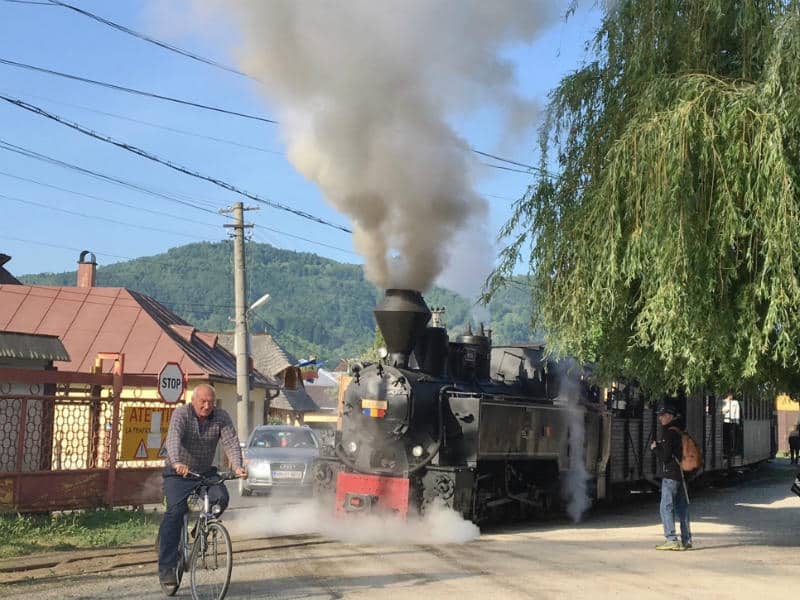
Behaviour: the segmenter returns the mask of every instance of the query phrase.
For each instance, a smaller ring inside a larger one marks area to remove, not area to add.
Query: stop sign
[[[159,374],[158,385],[158,391],[160,396],[165,402],[174,403],[180,399],[184,390],[184,375],[178,363],[168,361]]]

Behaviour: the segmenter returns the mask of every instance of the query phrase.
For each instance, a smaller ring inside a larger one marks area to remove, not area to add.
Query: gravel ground
[[[654,547],[662,538],[655,496],[593,511],[580,525],[560,520],[483,531],[477,540],[459,544],[425,544],[426,532],[418,529],[410,544],[391,541],[396,532],[389,526],[382,531],[385,541],[379,544],[346,543],[332,539],[342,529],[329,531],[327,536],[301,535],[260,537],[259,528],[251,528],[249,540],[235,508],[228,517],[238,534],[234,544],[234,571],[228,599],[278,598],[285,599],[389,598],[393,600],[460,597],[465,600],[495,598],[720,598],[769,598],[784,594],[795,585],[796,533],[800,527],[800,499],[788,491],[796,469],[779,458],[757,472],[743,476],[737,483],[704,490],[694,495],[691,506],[695,549],[688,552],[657,552]],[[6,598],[79,599],[161,599],[155,572],[155,555],[150,547],[136,547],[121,550],[55,554],[36,558],[40,568],[14,571],[14,561],[0,561],[0,581]],[[267,520],[279,514],[257,503],[249,503],[253,512]],[[181,588],[177,597],[190,598],[189,589]],[[345,539],[360,527],[350,524]]]

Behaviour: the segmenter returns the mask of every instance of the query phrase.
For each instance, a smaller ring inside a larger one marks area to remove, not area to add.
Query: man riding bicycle
[[[192,392],[191,403],[177,407],[171,417],[165,444],[167,454],[163,476],[163,490],[167,504],[159,532],[160,537],[158,562],[160,582],[165,585],[177,586],[176,568],[178,560],[178,549],[184,515],[188,512],[187,500],[197,485],[197,480],[185,478],[191,471],[208,477],[217,471],[212,464],[218,443],[222,441],[224,451],[236,475],[240,477],[246,476],[238,436],[230,416],[226,411],[215,407],[215,389],[207,384],[200,384]],[[224,483],[209,487],[209,498],[212,504],[219,506],[219,515],[228,506],[229,495]]]

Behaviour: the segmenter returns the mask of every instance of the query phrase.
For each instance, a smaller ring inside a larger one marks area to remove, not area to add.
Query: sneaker
[[[676,540],[666,540],[664,543],[655,547],[656,550],[680,550],[682,545]]]
[[[694,547],[693,546],[691,541],[687,543],[682,545],[681,548],[683,550],[690,550]]]
[[[166,586],[176,586],[178,585],[176,572],[174,568],[159,570],[159,581],[161,585]]]

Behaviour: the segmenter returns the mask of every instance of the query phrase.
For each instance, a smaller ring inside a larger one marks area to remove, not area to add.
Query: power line
[[[178,219],[187,222],[195,223],[218,229],[218,225],[194,220],[181,216],[157,210],[149,209],[115,200],[111,200],[88,194],[49,184],[36,180],[12,174],[4,171],[0,171],[0,176],[4,176],[38,185],[71,194],[99,201],[123,206],[144,212],[166,216]],[[358,254],[347,249],[308,238],[259,224],[255,224],[257,228],[269,231],[277,234],[307,242],[316,245],[336,250],[353,255],[358,256]],[[213,211],[206,211],[219,216],[219,212]],[[7,149],[2,147],[3,143],[0,139],[0,149]],[[231,217],[227,215],[220,215],[226,218],[230,219]],[[58,166],[68,166],[67,162]],[[199,207],[193,207],[202,210],[206,210]]]
[[[5,2],[21,4],[40,5],[47,6],[51,6],[51,3],[48,1],[24,0],[4,0]]]
[[[38,246],[44,246],[62,249],[66,249],[79,252],[83,252],[84,248],[79,248],[60,245],[28,239],[9,236],[0,233],[0,239],[8,240],[31,244]],[[93,251],[94,254],[127,260],[135,260],[133,257],[122,256],[105,252]]]
[[[100,86],[115,90],[190,106],[196,108],[213,111],[249,119],[275,124],[279,124],[279,121],[257,115],[240,112],[155,93],[91,79],[54,70],[0,58],[0,64],[27,69],[51,75]],[[521,166],[528,170],[537,171],[549,176],[554,176],[544,169],[481,151],[475,148],[469,148],[472,152],[482,156],[517,166]],[[504,168],[504,170],[526,173],[530,171],[519,171],[515,169]],[[497,165],[482,163],[489,167],[503,168]]]
[[[257,81],[254,77],[235,68],[211,59],[206,58],[197,54],[152,37],[85,10],[58,0],[48,0],[53,5],[63,7],[94,20],[107,26],[119,31],[143,40],[172,52],[179,54],[202,63]]]
[[[212,210],[152,189],[115,177],[108,175],[69,163],[54,158],[5,141],[0,138],[0,149],[19,154],[27,157],[81,173],[101,180],[152,196],[161,198],[211,214],[215,215],[219,215],[218,210]]]
[[[162,211],[150,209],[116,200],[112,200],[92,195],[45,183],[37,180],[15,175],[0,170],[0,175],[22,181],[74,195],[129,208],[142,212],[174,218],[185,222],[203,225],[217,229],[218,225],[201,221],[193,220],[181,215],[176,215]]]
[[[187,175],[210,182],[217,186],[271,207],[282,210],[347,233],[353,233],[350,229],[323,219],[312,214],[283,204],[272,200],[268,200],[239,188],[223,180],[206,175],[159,157],[134,145],[118,141],[110,137],[95,132],[78,124],[64,119],[41,108],[21,100],[0,95],[0,99],[25,110],[52,120],[96,139],[123,149]]]
[[[56,104],[75,108],[89,112],[155,128],[179,134],[217,142],[260,152],[282,156],[286,155],[285,153],[228,139],[211,136],[144,120],[137,119],[118,114],[105,111],[83,105],[58,100],[35,94],[26,94],[28,96]],[[524,166],[528,168],[546,172],[538,168],[490,154],[471,148],[472,152],[511,164]],[[489,194],[483,194],[486,196],[515,202],[516,198]],[[505,170],[512,170],[498,165],[482,162],[482,165]],[[512,169],[516,172],[522,172],[527,174],[529,172]]]
[[[304,241],[316,245],[325,247],[356,256],[360,256],[357,253],[344,248],[339,247],[300,236],[283,231],[258,224],[254,224],[256,228],[262,229],[288,237]]]
[[[277,124],[277,121],[263,117],[190,101],[118,85],[82,77],[53,70],[0,58],[0,63],[9,66],[31,70],[56,76],[133,94],[162,100],[203,109],[273,124]]]
[[[489,163],[481,162],[482,165],[496,169],[514,172],[521,173],[528,175],[534,175],[529,171],[500,165],[496,165]]]
[[[78,104],[61,101],[35,94],[26,94],[27,96],[39,99],[56,104],[75,108],[89,112],[147,126],[184,135],[217,142],[265,153],[284,156],[283,152],[248,144],[246,144],[229,139],[206,135],[195,132],[151,122],[109,112]],[[10,94],[15,92],[5,92]]]
[[[204,240],[207,238],[190,234],[148,226],[140,225],[108,218],[79,212],[52,206],[3,194],[0,194],[0,198],[46,209],[54,211],[86,218],[139,229],[153,231],[197,239]]]
[[[484,152],[472,147],[471,146],[470,150],[475,153],[482,156],[524,168],[531,170],[540,170],[539,168],[523,163],[500,157],[496,155]]]

